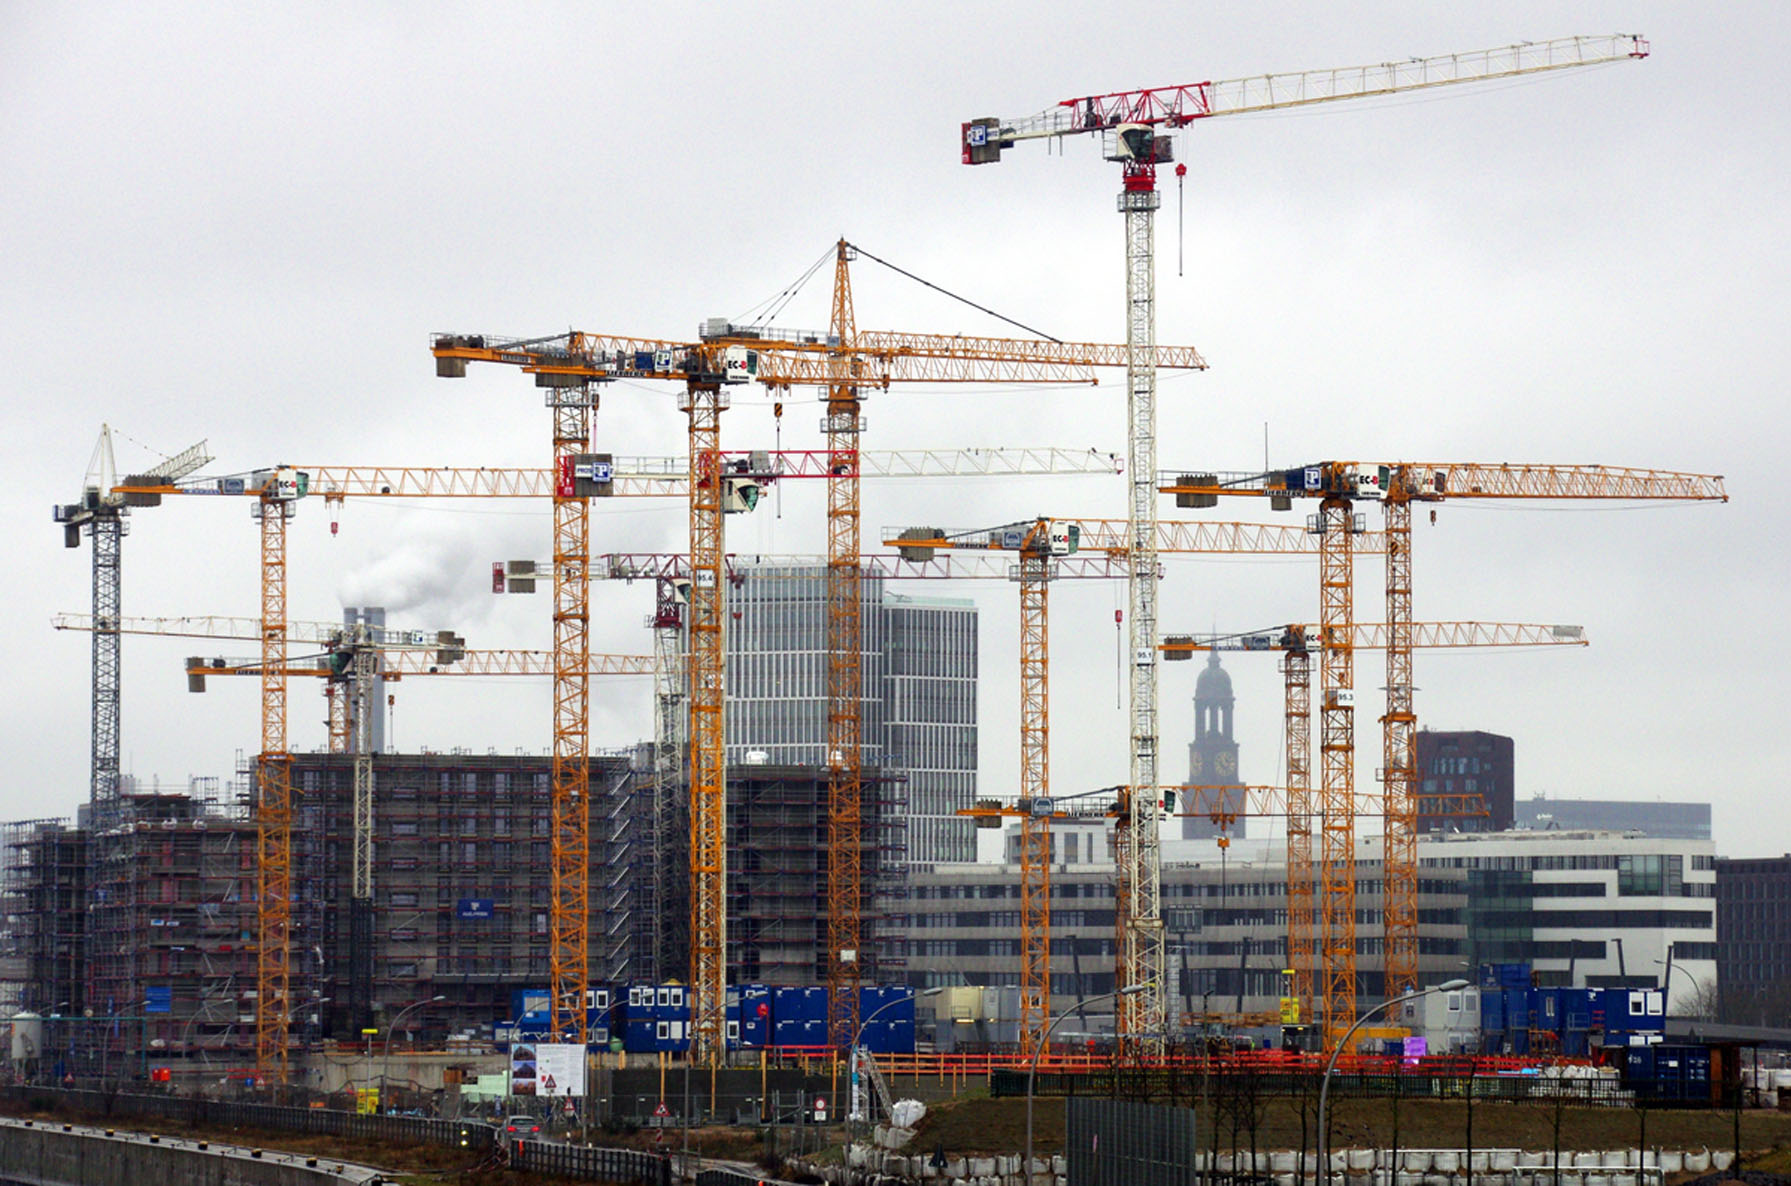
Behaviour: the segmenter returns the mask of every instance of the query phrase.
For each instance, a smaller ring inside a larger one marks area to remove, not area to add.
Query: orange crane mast
[[[1013,121],[984,117],[961,124],[961,161],[969,166],[994,163],[1020,140],[1100,134],[1104,157],[1124,170],[1117,208],[1124,217],[1131,489],[1129,593],[1132,751],[1128,781],[1134,794],[1155,798],[1157,781],[1156,665],[1150,660],[1156,641],[1156,508],[1148,477],[1156,463],[1156,376],[1149,356],[1155,345],[1154,213],[1160,204],[1155,172],[1174,160],[1170,131],[1204,119],[1506,78],[1645,57],[1649,46],[1640,36],[1577,37],[1366,66],[1119,92],[1066,99],[1034,117]],[[1144,987],[1118,998],[1116,1019],[1122,1040],[1133,1054],[1157,1048],[1166,1026],[1164,935],[1160,910],[1160,857],[1156,819],[1149,813],[1133,813],[1116,846],[1121,866],[1116,905],[1121,921],[1123,985]],[[1326,680],[1350,677],[1348,652],[1325,652]],[[1348,737],[1328,736],[1325,754],[1350,745]],[[1333,591],[1330,609],[1347,613],[1350,606]],[[1340,773],[1326,756],[1326,785]]]
[[[1163,475],[1161,489],[1188,505],[1212,507],[1223,496],[1267,497],[1276,509],[1290,509],[1295,498],[1317,498],[1320,508],[1313,521],[1320,538],[1321,787],[1321,957],[1325,1029],[1332,1039],[1356,1017],[1354,878],[1354,650],[1348,628],[1353,622],[1353,542],[1363,528],[1354,504],[1360,500],[1381,501],[1386,512],[1388,703],[1384,721],[1386,907],[1384,917],[1388,996],[1417,986],[1415,714],[1412,709],[1410,507],[1413,502],[1458,499],[1672,501],[1727,501],[1721,477],[1664,470],[1592,465],[1326,462],[1268,473]]]

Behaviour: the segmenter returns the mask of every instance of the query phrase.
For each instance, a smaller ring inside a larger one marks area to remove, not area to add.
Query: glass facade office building
[[[973,804],[976,785],[977,609],[970,600],[914,597],[887,592],[880,577],[861,581],[862,765],[906,780],[908,862],[974,861],[976,850],[973,822],[954,813]],[[826,766],[827,624],[825,573],[821,567],[736,562],[728,591],[726,748],[728,763],[766,763],[783,766]]]

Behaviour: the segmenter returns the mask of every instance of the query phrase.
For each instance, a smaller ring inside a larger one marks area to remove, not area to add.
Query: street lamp
[[[911,1003],[919,997],[933,997],[943,992],[943,987],[933,987],[920,991],[916,997],[897,997],[886,1002],[861,1020],[850,1047],[849,1083],[850,1087],[850,1106],[847,1113],[847,1129],[846,1162],[849,1170],[854,1143],[852,1137],[852,1124],[862,1114],[859,1069],[859,1052],[864,1031],[875,1018],[883,1012],[898,1005]]]
[[[1698,995],[1702,992],[1702,985],[1690,971],[1681,964],[1676,964],[1670,959],[1665,961],[1657,960],[1651,961],[1657,965],[1663,966],[1667,969],[1666,980],[1670,981],[1670,972],[1678,971],[1685,975],[1692,985],[1691,1003],[1696,1008]],[[1670,982],[1663,985],[1666,997],[1670,999]],[[1670,1016],[1671,1010],[1663,1001],[1663,1011],[1666,1016]]]
[[[416,1001],[400,1010],[388,1028],[383,1051],[380,1081],[380,1096],[383,1107],[390,1052],[390,1044],[393,1033],[407,1014],[416,1009],[428,1004],[440,1002],[447,999],[445,995],[437,995],[429,999]]]
[[[1091,1002],[1130,996],[1146,991],[1152,985],[1144,983],[1128,985],[1115,991],[1089,998],[1080,1004],[1062,1012],[1052,1019],[1041,1037],[1030,1062],[1027,1083],[1026,1133],[1025,1156],[1022,1172],[1023,1179],[1030,1181],[1033,1162],[1033,1136],[1034,1090],[1037,1068],[1040,1057],[1048,1045],[1050,1036],[1057,1024],[1071,1013]]]
[[[1438,993],[1458,991],[1469,986],[1470,980],[1458,978],[1430,987],[1389,999],[1370,1009],[1355,1021],[1333,1048],[1323,1073],[1318,1111],[1319,1172],[1322,1182],[1328,1183],[1329,1177],[1327,1117],[1328,1089],[1336,1062],[1352,1036],[1369,1020],[1393,1006]]]

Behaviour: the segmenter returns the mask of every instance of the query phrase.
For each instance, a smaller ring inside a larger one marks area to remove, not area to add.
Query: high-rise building
[[[1667,987],[1672,1013],[1689,1013],[1693,1002],[1715,988],[1717,972],[1716,863],[1710,842],[1640,836],[1626,832],[1553,830],[1431,835],[1420,846],[1420,861],[1468,870],[1465,917],[1471,963],[1529,962],[1540,986]],[[1675,984],[1663,984],[1669,959],[1675,964]]]
[[[354,1034],[411,1001],[440,993],[450,999],[411,1015],[428,1032],[473,1031],[507,1015],[512,990],[540,987],[547,982],[551,893],[551,760],[547,755],[377,754],[372,757],[374,873],[371,942],[364,951],[351,942],[354,754],[295,754],[291,780],[301,815],[294,833],[293,996],[328,998],[322,1025],[327,1035]],[[675,952],[664,967],[655,967],[644,893],[656,877],[652,804],[630,755],[602,755],[589,758],[589,978],[597,984],[687,976],[688,954]]]
[[[862,767],[880,770],[887,786],[905,780],[907,861],[917,863],[975,859],[974,821],[955,814],[974,805],[977,768],[977,608],[971,600],[907,596],[887,592],[880,577],[861,580]],[[725,735],[728,763],[761,762],[778,766],[826,767],[828,632],[825,569],[811,565],[791,566],[737,561],[727,598],[726,651],[728,700]]]
[[[1514,743],[1510,737],[1479,731],[1436,731],[1425,729],[1416,734],[1416,761],[1419,783],[1418,832],[1501,832],[1512,827],[1514,790]],[[1486,815],[1474,814],[1483,804]]]
[[[1707,803],[1543,798],[1537,797],[1515,803],[1514,826],[1534,830],[1568,830],[1597,829],[1640,832],[1657,839],[1711,840],[1711,806]]]
[[[1774,858],[1719,858],[1716,862],[1716,905],[1719,942],[1715,952],[1718,983],[1721,987],[1721,1019],[1732,1023],[1782,1027],[1791,1024],[1791,855]]]
[[[1233,735],[1234,698],[1230,676],[1221,666],[1218,651],[1208,651],[1208,662],[1197,680],[1194,700],[1195,734],[1189,745],[1188,785],[1227,788],[1236,786],[1238,791],[1220,790],[1219,797],[1227,812],[1237,818],[1228,828],[1222,829],[1208,816],[1183,816],[1182,839],[1201,839],[1216,836],[1223,830],[1228,837],[1242,838],[1245,834],[1243,783],[1238,775],[1238,747]]]

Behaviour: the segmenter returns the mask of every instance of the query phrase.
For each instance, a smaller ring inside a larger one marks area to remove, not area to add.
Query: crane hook
[[[1187,171],[1186,163],[1177,163],[1175,171],[1177,182],[1178,199],[1177,206],[1178,224],[1177,228],[1178,234],[1178,277],[1183,276],[1183,261],[1184,239],[1183,233],[1184,217],[1184,181]]]

